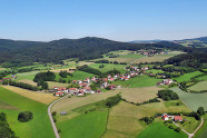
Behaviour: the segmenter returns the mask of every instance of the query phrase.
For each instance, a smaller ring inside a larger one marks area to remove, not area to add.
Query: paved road
[[[63,97],[61,98],[60,98],[51,103],[48,108],[48,114],[52,127],[56,138],[60,138],[58,131],[52,116],[51,113],[51,107],[57,102],[63,98],[65,98]]]

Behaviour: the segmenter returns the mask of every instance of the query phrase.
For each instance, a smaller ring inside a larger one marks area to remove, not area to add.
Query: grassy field
[[[17,81],[19,82],[26,83],[32,85],[33,86],[37,86],[37,83],[32,80],[24,79],[22,80]]]
[[[24,89],[18,88],[19,87],[7,86],[1,86],[4,87],[6,89],[7,89],[16,93],[27,98],[31,99],[44,104],[48,104],[55,100],[56,99],[58,98],[54,96],[53,95],[48,93],[36,92]]]
[[[188,88],[190,90],[199,91],[203,90],[207,90],[207,81],[202,81],[200,82],[199,82],[196,84]]]
[[[147,70],[146,73],[154,73],[152,74],[160,73],[164,73],[164,71],[155,69],[150,69],[152,70]]]
[[[181,131],[180,133],[175,132],[174,130],[170,129],[161,122],[154,122],[153,124],[148,127],[142,132],[141,133],[137,138],[187,138],[188,136]]]
[[[86,78],[89,78],[95,76],[94,74],[89,73],[81,71],[76,71],[73,73],[73,77],[68,76],[67,78],[62,78],[67,81],[69,80],[73,81],[71,80],[82,80]],[[60,77],[58,73],[56,73],[56,80],[58,81]]]
[[[177,78],[172,78],[174,79],[178,82],[181,82],[188,81],[193,77],[203,74],[203,73],[199,71],[194,71],[196,72],[187,73]]]
[[[135,61],[135,62],[132,63],[137,64],[138,64],[142,62],[142,63],[149,62],[160,62],[172,57],[180,54],[183,54],[185,52],[177,51],[171,51],[173,52],[169,52],[168,54],[158,55],[157,55],[150,57],[146,57],[140,58],[140,59]]]
[[[49,86],[49,88],[58,87],[65,87],[65,88],[70,84],[66,83],[62,83],[51,81],[47,81],[47,82]]]
[[[109,118],[107,126],[107,130],[103,137],[107,138],[120,137],[136,137],[147,127],[144,123],[139,121],[139,119],[140,119],[147,116],[149,117],[153,116],[157,113],[174,112],[190,112],[190,111],[186,106],[182,104],[179,106],[174,105],[169,102],[173,102],[172,101],[168,101],[168,107],[164,104],[167,102],[162,102],[158,103],[144,104],[146,105],[137,106],[124,102],[119,103],[118,105],[112,108],[109,114]],[[175,101],[179,102],[181,101],[177,100]]]
[[[19,80],[26,80],[24,79],[29,80],[33,80],[36,74],[40,72],[41,71],[33,71],[29,72],[19,73],[16,74],[17,80],[16,78],[17,82]]]
[[[130,78],[130,79],[126,81],[122,81],[120,80],[112,82],[113,84],[117,85],[121,85],[123,87],[136,88],[143,87],[147,87],[154,86],[158,83],[156,82],[162,81],[159,79],[151,78],[145,75],[141,75],[143,76],[138,76],[134,78]]]
[[[133,51],[123,50],[118,50],[120,51],[115,51],[109,52],[109,54],[118,55],[118,57],[116,58],[108,58],[110,57],[105,55],[107,54],[104,54],[104,59],[114,62],[115,61],[120,62],[129,63],[134,60],[137,59],[144,57],[144,56],[139,54],[131,53]]]
[[[121,89],[120,90],[118,89],[114,91],[121,92],[121,94],[122,98],[126,99],[128,101],[136,103],[141,103],[150,99],[157,97],[158,90],[160,90],[160,88],[154,87],[145,87],[141,88],[137,88]]]
[[[206,81],[207,79],[207,75],[202,76],[195,79],[197,80],[201,80]]]
[[[175,87],[170,89],[174,90],[173,91],[177,92],[180,98],[184,101],[187,106],[188,104],[188,107],[195,111],[199,108],[198,107],[202,106],[207,112],[207,93],[191,93],[185,92],[178,88],[179,87]]]
[[[98,63],[89,65],[90,67],[100,70],[101,72],[105,72],[115,69],[119,70],[122,74],[127,72],[126,71],[124,68],[126,67],[126,65],[112,64],[105,64]],[[100,65],[104,65],[104,68],[99,68]]]
[[[57,127],[61,129],[61,133],[60,134],[61,138],[69,138],[67,137],[74,138],[84,138],[82,137],[89,138],[96,138],[101,137],[101,136],[104,132],[106,128],[107,121],[108,111],[97,111],[93,112],[89,112],[88,114],[83,114],[79,116],[64,122],[58,123],[57,122]]]
[[[33,100],[29,99],[11,91],[4,88],[0,87],[0,100],[5,103],[15,108],[15,110],[2,108],[1,107],[0,112],[6,113],[8,122],[11,128],[16,134],[18,136],[22,138],[53,138],[55,137],[50,123],[49,118],[47,114],[47,109],[48,105],[43,104]],[[31,111],[33,114],[33,119],[28,122],[22,123],[17,120],[18,113],[22,111]]]

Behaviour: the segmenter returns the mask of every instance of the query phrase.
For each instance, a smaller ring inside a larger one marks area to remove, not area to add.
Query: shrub
[[[56,116],[57,114],[56,110],[55,112],[54,110],[52,113],[52,116]]]
[[[142,121],[146,122],[147,125],[151,124],[154,120],[154,117],[143,117],[145,118],[141,118],[140,121]]]
[[[25,112],[20,112],[18,116],[18,120],[21,122],[26,122],[32,119],[33,117],[33,116],[32,112],[28,111],[23,111]]]

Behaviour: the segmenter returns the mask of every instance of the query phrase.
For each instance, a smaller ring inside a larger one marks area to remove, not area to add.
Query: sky
[[[21,40],[47,41],[65,38],[74,39],[80,38],[88,36],[105,38],[118,41],[147,40],[157,39],[168,40],[176,40],[190,38],[194,38],[203,36],[207,36],[207,0],[0,0],[0,38],[8,39]]]

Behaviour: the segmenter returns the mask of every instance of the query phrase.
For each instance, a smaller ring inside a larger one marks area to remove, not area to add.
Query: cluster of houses
[[[100,90],[94,91],[91,90],[91,87],[76,88],[71,88],[67,89],[63,87],[55,87],[52,89],[56,90],[55,95],[56,96],[60,97],[66,95],[64,94],[70,95],[83,96],[85,94],[91,94],[98,93],[102,92]]]
[[[181,121],[179,122],[183,121],[183,118],[182,117],[177,115],[175,116],[166,114],[165,112],[162,116],[161,116],[164,121],[172,120],[176,122]]]
[[[169,85],[173,83],[174,81],[171,79],[166,79],[162,80],[162,81],[157,83],[157,85]]]

